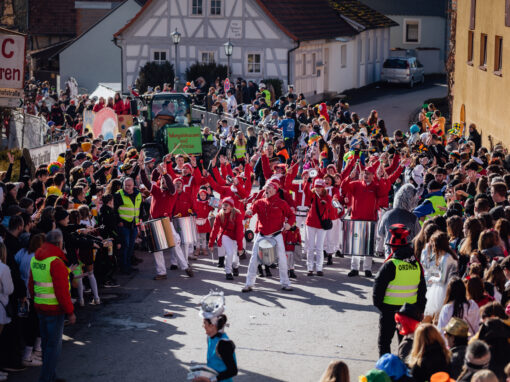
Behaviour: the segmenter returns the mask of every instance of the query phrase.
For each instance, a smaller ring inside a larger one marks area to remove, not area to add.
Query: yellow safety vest
[[[443,215],[447,212],[446,211],[447,204],[443,196],[435,195],[425,199],[431,202],[434,209],[434,212],[428,215],[427,216],[425,220],[427,220],[435,216],[439,215]],[[443,206],[444,210],[440,208],[438,208]]]
[[[140,193],[138,193],[135,199],[135,204],[133,204],[132,199],[124,193],[123,188],[117,192],[122,196],[123,203],[118,210],[120,218],[128,222],[132,222],[135,221],[135,225],[139,223],[139,216],[140,208],[142,200],[142,197]]]
[[[236,144],[235,149],[234,156],[239,159],[240,158],[244,158],[246,155],[247,150],[246,149],[246,145],[243,146],[237,145]]]
[[[421,276],[421,270],[418,261],[414,264],[397,259],[391,259],[391,260],[395,266],[395,278],[388,284],[383,301],[385,304],[401,306],[405,303],[409,303],[413,304],[417,302],[417,296],[418,288]]]
[[[51,266],[51,262],[56,259],[60,259],[56,256],[52,256],[42,260],[37,260],[34,256],[31,260],[31,268],[34,284],[34,303],[41,305],[60,305],[55,294],[52,277],[50,272]]]

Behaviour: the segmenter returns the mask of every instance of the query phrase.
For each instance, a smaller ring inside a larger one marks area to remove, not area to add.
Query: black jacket
[[[462,345],[460,346],[456,346],[451,349],[452,358],[450,368],[450,377],[453,379],[457,379],[460,374],[461,373],[464,362],[467,345]]]
[[[414,256],[413,250],[411,246],[407,246],[396,249],[393,253],[383,265],[376,276],[373,288],[373,304],[380,310],[384,309],[384,305],[383,301],[388,284],[395,279],[396,272],[394,264],[389,259],[393,258],[409,262],[414,265],[418,264],[421,269],[421,266]],[[418,288],[417,304],[416,304],[419,311],[423,312],[426,302],[426,284],[422,271]]]

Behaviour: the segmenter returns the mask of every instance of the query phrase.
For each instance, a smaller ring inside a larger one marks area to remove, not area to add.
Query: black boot
[[[265,277],[265,275],[263,271],[262,265],[260,263],[257,268],[258,270],[259,276],[261,277]]]
[[[328,266],[333,265],[332,256],[331,254],[328,254],[327,259],[327,264]]]
[[[272,277],[272,275],[270,271],[270,267],[266,266],[265,267],[265,276],[268,277]]]
[[[297,279],[297,276],[294,270],[295,269],[290,269],[288,273],[289,273],[289,278],[296,279]]]
[[[239,276],[239,268],[233,268],[233,276],[237,276],[235,277]]]
[[[335,254],[336,257],[344,258],[344,256],[338,249]]]
[[[224,256],[218,258],[218,262],[217,267],[220,268],[224,268],[225,266],[224,262],[225,258]]]

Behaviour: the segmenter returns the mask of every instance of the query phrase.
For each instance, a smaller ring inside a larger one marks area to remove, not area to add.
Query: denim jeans
[[[134,250],[135,241],[137,234],[137,228],[135,227],[131,228],[127,227],[118,227],[121,243],[121,266],[123,271],[128,271],[131,267],[131,257],[133,256]]]
[[[38,313],[40,328],[42,352],[43,364],[38,382],[53,382],[56,378],[56,368],[62,347],[62,340],[65,315],[55,315],[57,316],[46,315]]]

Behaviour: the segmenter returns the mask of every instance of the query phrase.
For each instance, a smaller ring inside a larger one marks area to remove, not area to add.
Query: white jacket
[[[10,268],[5,264],[0,262],[0,325],[4,325],[10,323],[11,321],[10,317],[7,316],[5,309],[5,307],[8,303],[9,299],[9,295],[13,293],[14,287],[11,275]]]

